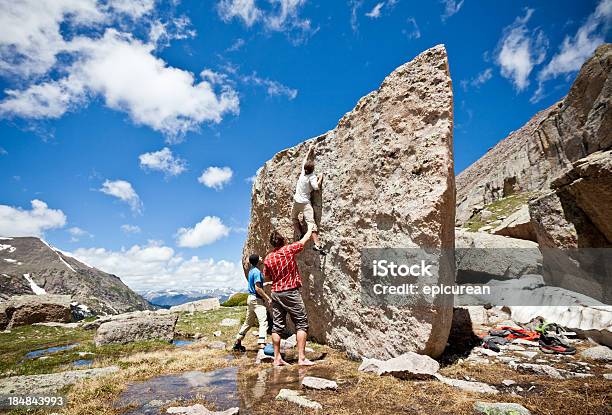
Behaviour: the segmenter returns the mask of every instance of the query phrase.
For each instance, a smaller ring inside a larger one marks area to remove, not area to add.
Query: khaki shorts
[[[317,226],[315,222],[314,215],[314,211],[310,203],[300,203],[294,202],[293,205],[291,215],[293,223],[297,223],[299,226],[299,213],[303,213],[304,219],[308,226],[312,228],[313,232],[317,230]]]
[[[271,296],[272,300],[272,313],[273,321],[272,332],[275,333],[281,334],[285,331],[286,325],[286,316],[289,314],[294,324],[296,330],[308,331],[308,320],[304,303],[298,288],[279,292],[272,292]]]

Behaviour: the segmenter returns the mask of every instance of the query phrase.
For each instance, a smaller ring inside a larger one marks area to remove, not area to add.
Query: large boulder
[[[5,328],[9,329],[16,326],[45,322],[70,322],[72,318],[71,309],[71,296],[67,295],[58,295],[44,294],[42,295],[24,295],[14,296],[4,303],[0,309],[0,319],[1,329]]]
[[[492,232],[493,234],[532,241],[538,241],[532,224],[528,206],[527,205],[523,205],[515,212],[502,221]]]
[[[173,341],[175,326],[179,316],[175,314],[169,314],[163,315],[152,313],[140,316],[122,320],[109,321],[101,324],[96,333],[95,340],[96,346],[113,343],[122,344],[138,341],[152,340]]]
[[[315,144],[316,173],[324,173],[323,191],[314,193],[313,205],[321,236],[330,252],[324,259],[309,247],[299,257],[299,267],[304,281],[302,292],[309,317],[309,334],[317,340],[345,350],[352,356],[388,358],[410,351],[439,356],[445,347],[452,319],[452,297],[425,298],[419,307],[397,307],[385,304],[367,305],[361,301],[360,286],[363,281],[360,269],[362,250],[369,247],[386,248],[437,248],[440,267],[436,283],[451,285],[454,281],[454,210],[455,199],[452,142],[453,102],[447,55],[444,46],[439,45],[424,52],[389,75],[377,90],[360,99],[355,108],[341,119],[336,128],[320,136],[278,153],[259,170],[252,188],[251,220],[243,253],[244,265],[249,254],[256,252],[263,256],[270,251],[269,236],[273,229],[278,229],[289,239],[295,238],[290,212],[296,181],[309,146]]]
[[[170,311],[175,312],[204,312],[220,308],[220,303],[218,298],[209,298],[200,300],[186,303],[175,306],[170,307]]]

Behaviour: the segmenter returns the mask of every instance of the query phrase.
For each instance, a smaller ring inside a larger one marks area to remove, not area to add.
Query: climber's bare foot
[[[303,359],[298,362],[298,365],[303,366],[311,366],[315,364],[315,363],[307,359]]]
[[[288,365],[287,361],[286,363],[281,357],[281,359],[277,361],[277,360],[274,361],[273,366],[278,367],[280,367]]]

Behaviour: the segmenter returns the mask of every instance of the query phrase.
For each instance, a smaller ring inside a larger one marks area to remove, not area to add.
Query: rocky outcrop
[[[115,366],[108,366],[110,367],[95,368],[83,370],[77,370],[48,374],[20,376],[7,377],[0,380],[0,394],[4,396],[9,395],[46,395],[53,394],[65,387],[86,379],[102,376],[106,376],[119,371],[119,367]]]
[[[176,314],[152,314],[121,320],[109,321],[101,324],[96,333],[95,340],[96,346],[113,343],[122,344],[138,341],[153,340],[159,340],[169,342],[173,340],[175,327],[178,317]]]
[[[189,313],[198,312],[203,312],[213,310],[220,308],[220,303],[218,298],[209,298],[196,301],[190,302],[175,306],[170,307],[170,311],[175,312],[191,312]]]
[[[33,237],[21,237],[7,238],[0,238],[0,292],[0,299],[6,299],[14,295],[47,293],[73,296],[73,300],[88,307],[95,314],[116,314],[128,311],[149,309],[153,308],[149,303],[130,289],[116,276],[86,265],[69,255],[52,247],[41,239]]]
[[[524,204],[520,209],[513,213],[501,222],[492,232],[493,234],[531,241],[537,241],[537,237],[531,219],[528,206]]]
[[[518,192],[547,191],[553,179],[570,167],[571,163],[595,152],[610,149],[612,145],[612,103],[610,102],[612,93],[612,44],[604,44],[597,49],[594,54],[582,67],[567,96],[559,102],[535,115],[527,124],[500,142],[472,165],[463,171],[457,178],[457,224],[462,225],[474,214],[492,202]]]
[[[48,322],[60,322],[65,323],[70,322],[72,318],[71,307],[71,297],[64,295],[28,295],[14,296],[8,301],[0,305],[0,329],[11,329],[12,327],[30,324]]]
[[[309,334],[317,340],[346,350],[350,355],[387,358],[411,351],[437,356],[444,350],[452,318],[452,298],[424,299],[424,306],[407,309],[383,305],[363,306],[360,295],[361,250],[367,247],[449,248],[439,257],[440,270],[437,282],[450,285],[454,280],[454,184],[452,142],[452,126],[453,114],[452,87],[445,47],[439,45],[424,52],[411,61],[399,67],[384,80],[379,89],[360,99],[355,108],[341,119],[336,128],[320,136],[278,153],[260,169],[252,187],[251,219],[243,254],[244,264],[249,254],[256,252],[263,256],[270,251],[269,236],[273,229],[278,229],[290,240],[295,238],[290,212],[295,185],[310,144],[315,145],[316,173],[324,173],[323,191],[314,193],[313,205],[321,236],[330,252],[323,259],[308,246],[299,258],[299,266],[304,282],[302,291],[309,317]]]

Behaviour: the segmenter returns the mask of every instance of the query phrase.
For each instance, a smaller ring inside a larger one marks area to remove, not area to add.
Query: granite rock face
[[[570,167],[576,161],[598,151],[608,150],[612,147],[612,105],[611,101],[612,89],[612,44],[604,44],[597,49],[592,57],[584,63],[567,96],[559,102],[535,115],[527,124],[500,142],[457,177],[457,224],[462,225],[476,212],[482,209],[489,203],[518,192],[532,192],[547,191],[553,179]]]
[[[302,292],[309,315],[310,335],[318,340],[343,349],[353,356],[388,358],[410,351],[437,356],[444,350],[452,319],[452,300],[440,298],[411,309],[382,306],[372,307],[362,305],[360,295],[361,250],[366,247],[389,248],[448,248],[440,258],[441,268],[437,283],[452,284],[454,280],[454,262],[453,258],[455,197],[452,144],[453,112],[452,87],[445,47],[439,45],[424,52],[389,75],[377,90],[360,99],[355,108],[341,119],[336,128],[320,136],[278,153],[259,170],[252,189],[251,221],[243,253],[244,265],[249,254],[254,253],[264,256],[270,251],[269,236],[273,229],[279,229],[290,241],[295,239],[290,213],[295,186],[303,160],[311,143],[315,146],[316,174],[324,173],[322,190],[313,194],[313,206],[321,237],[330,251],[323,259],[308,246],[298,259],[303,281]]]
[[[70,322],[72,318],[71,307],[71,297],[66,295],[55,295],[45,294],[43,295],[25,295],[13,296],[6,302],[0,305],[0,329],[15,327],[30,324],[46,322],[58,322],[65,323]]]

